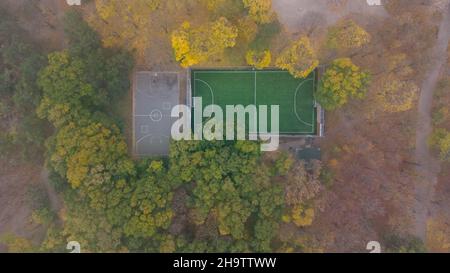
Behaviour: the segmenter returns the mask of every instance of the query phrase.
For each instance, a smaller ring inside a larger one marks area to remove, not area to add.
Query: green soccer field
[[[311,73],[306,79],[297,79],[292,76],[286,71],[270,70],[223,70],[219,71],[209,70],[191,70],[192,97],[202,97],[204,106],[214,104],[221,106],[224,110],[226,105],[241,105],[245,106],[250,105],[279,105],[280,109],[280,135],[316,135],[316,112],[314,96],[315,80],[315,72]]]

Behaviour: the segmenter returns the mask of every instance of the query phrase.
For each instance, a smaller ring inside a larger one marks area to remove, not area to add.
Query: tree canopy
[[[246,57],[247,63],[252,66],[253,66],[258,69],[263,69],[269,67],[271,63],[272,57],[271,53],[268,49],[262,52],[258,52],[253,50],[251,50],[247,52]]]
[[[267,168],[260,163],[259,145],[251,142],[178,142],[173,144],[170,157],[171,163],[170,174],[182,184],[193,185],[190,203],[193,222],[198,226],[203,226],[211,216],[215,220],[218,236],[230,236],[236,240],[245,239],[255,243],[255,250],[260,251],[267,250],[273,235],[272,231],[281,216],[281,210],[283,202],[282,188],[271,180],[271,176]],[[257,223],[252,231],[246,227],[252,217],[256,217]],[[264,241],[258,241],[258,237],[262,240],[264,236]],[[267,244],[264,248],[261,244]]]
[[[282,69],[287,70],[296,78],[306,78],[319,64],[319,62],[308,38],[306,37],[302,37],[297,41],[293,43],[290,47],[284,50],[276,60],[276,66]]]
[[[274,12],[272,10],[272,0],[243,0],[244,5],[248,10],[249,15],[256,23],[261,24],[266,24],[271,22],[274,20],[275,16]]]
[[[196,28],[192,27],[189,22],[184,22],[180,28],[172,33],[172,38],[171,38],[176,60],[180,62],[181,66],[188,67],[205,61],[211,56],[223,53],[224,49],[234,46],[238,34],[237,30],[226,18],[222,17],[216,21]]]
[[[450,133],[448,130],[440,128],[441,129],[436,129],[432,136],[430,140],[431,145],[436,148],[439,152],[441,159],[445,161],[450,161]]]
[[[18,25],[17,21],[2,10],[0,10],[0,53],[0,159],[9,159],[16,162],[25,160],[32,161],[38,161],[43,159],[42,155],[44,151],[44,143],[47,132],[47,124],[37,117],[35,110],[40,101],[42,95],[41,90],[36,83],[39,71],[45,64],[45,58],[41,52],[40,48],[30,40],[25,31]]]
[[[342,106],[347,103],[350,98],[364,98],[370,78],[368,73],[364,72],[349,59],[347,58],[343,58],[339,59],[335,59],[322,76],[316,95],[317,100],[326,110],[333,110]]]
[[[95,4],[98,17],[92,17],[90,22],[101,35],[103,39],[103,44],[107,47],[116,47],[123,48],[136,52],[138,56],[142,57],[149,42],[150,14],[158,8],[160,4],[160,0],[144,0],[134,1],[112,0],[95,0]]]
[[[411,81],[401,80],[397,78],[391,77],[387,77],[382,79],[382,83],[377,95],[378,102],[379,102],[383,110],[389,113],[393,113],[404,112],[409,110],[413,108],[415,103],[417,100],[419,92],[419,87],[415,83]]]
[[[357,24],[352,20],[340,20],[336,25],[329,28],[328,35],[328,47],[336,49],[356,49],[360,48],[370,42],[371,38],[370,34],[366,32],[366,30]]]

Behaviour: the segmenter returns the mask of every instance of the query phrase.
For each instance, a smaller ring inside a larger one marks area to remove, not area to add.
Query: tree
[[[302,161],[298,161],[285,176],[286,177],[285,182],[284,195],[286,206],[285,213],[282,220],[286,223],[293,223],[298,227],[303,227],[310,226],[314,219],[315,211],[312,205],[314,200],[324,188],[320,181],[322,167],[320,161],[313,161],[311,170],[306,170],[306,162]]]
[[[112,179],[106,184],[74,189],[66,191],[65,200],[68,205],[64,219],[65,221],[64,235],[69,239],[77,238],[90,251],[116,251],[141,250],[151,247],[150,251],[157,251],[160,245],[166,250],[168,242],[164,232],[169,226],[172,220],[172,188],[171,183],[160,183],[166,179],[166,170],[161,161],[152,161],[144,173],[140,173],[139,178],[133,175],[129,175],[124,178]],[[130,243],[124,244],[123,239]]]
[[[425,245],[421,239],[411,235],[402,235],[394,233],[390,233],[384,236],[383,240],[385,244],[386,252],[391,253],[426,253],[427,250]]]
[[[216,142],[177,142],[172,145],[170,157],[170,176],[180,184],[186,184],[191,188],[190,213],[192,222],[199,228],[209,223],[208,219],[215,219],[213,226],[218,232],[218,237],[231,236],[235,242],[249,238],[252,242],[256,235],[256,230],[249,231],[246,227],[253,216],[270,221],[278,221],[281,216],[281,207],[283,203],[282,188],[271,181],[269,168],[261,164],[259,160],[259,145],[251,142],[232,142],[218,141]],[[270,241],[274,234],[272,229],[268,231],[265,226],[266,240]]]
[[[290,154],[285,152],[283,152],[278,155],[276,159],[273,163],[273,171],[272,171],[275,176],[284,176],[288,174],[288,173],[291,169],[295,161],[294,157]]]
[[[207,7],[211,17],[212,18],[226,17],[228,19],[234,22],[243,18],[247,18],[245,8],[242,0],[200,0],[201,3]]]
[[[363,28],[358,25],[352,20],[342,20],[334,26],[329,28],[328,35],[328,46],[333,49],[356,49],[360,48],[370,42],[371,36]]]
[[[333,110],[342,106],[347,103],[350,98],[357,98],[361,99],[365,96],[366,90],[370,80],[369,74],[360,70],[360,68],[353,64],[351,60],[347,58],[343,58],[334,60],[322,77],[316,96],[317,101],[327,110]]]
[[[299,206],[294,206],[293,208],[289,209],[289,213],[284,215],[283,217],[283,221],[287,223],[292,222],[298,227],[305,227],[310,226],[313,222],[315,214],[314,208],[306,207],[302,205],[297,205]]]
[[[418,238],[405,238],[403,244],[400,244],[402,251],[408,253],[448,253],[450,250],[450,226],[448,223],[448,217],[445,212],[443,212],[435,216],[427,221],[427,228],[426,245]]]
[[[266,24],[271,22],[274,20],[275,16],[274,12],[272,10],[272,0],[243,0],[244,5],[248,10],[249,15],[256,23],[261,24]]]
[[[98,17],[91,17],[90,22],[93,27],[99,32],[103,39],[104,46],[109,47],[118,47],[136,51],[137,55],[142,57],[149,42],[149,38],[150,20],[152,12],[156,10],[160,4],[160,0],[144,0],[134,1],[112,0],[95,0],[95,4]]]
[[[217,10],[218,9],[222,6],[228,1],[226,0],[202,0],[205,5],[207,6],[208,10],[213,11]]]
[[[189,22],[184,22],[181,27],[181,28],[172,33],[172,45],[175,52],[175,59],[180,62],[181,66],[188,67],[205,61],[210,57],[214,55],[222,54],[225,48],[233,47],[238,34],[237,29],[229,23],[227,19],[222,17],[216,21],[196,28],[192,28]]]
[[[133,65],[132,59],[128,53],[123,51],[106,50],[102,48],[97,34],[89,26],[77,12],[69,12],[64,18],[64,25],[69,41],[69,49],[64,51],[52,53],[48,56],[48,64],[39,74],[38,85],[43,91],[43,97],[37,110],[39,117],[47,119],[57,128],[71,121],[76,121],[88,118],[93,110],[97,110],[115,102],[119,97],[129,89],[129,74]]]
[[[258,52],[253,50],[251,50],[247,52],[246,57],[247,63],[252,66],[253,66],[258,69],[263,69],[269,67],[271,63],[271,53],[268,49],[262,52]]]
[[[320,179],[322,172],[321,162],[316,161],[313,163],[314,167],[312,172],[308,172],[305,167],[305,161],[301,161],[296,163],[292,169],[288,172],[286,176],[285,193],[285,199],[286,205],[291,207],[301,205],[306,203],[314,199],[323,189]]]
[[[68,245],[67,244],[63,235],[63,231],[62,228],[53,225],[48,228],[44,239],[40,246],[40,251],[46,253],[62,253],[67,251],[66,246]]]
[[[302,37],[290,47],[284,50],[280,55],[276,61],[276,66],[282,69],[287,70],[296,78],[306,78],[319,64],[319,62],[308,38],[306,37]]]
[[[68,40],[70,56],[74,56],[81,57],[88,55],[98,54],[98,51],[101,47],[101,40],[98,34],[83,20],[82,16],[79,12],[75,11],[68,11],[64,17],[64,31],[66,36]]]
[[[255,239],[251,243],[255,251],[265,253],[269,252],[273,252],[271,242],[272,244],[273,233],[278,227],[278,223],[271,219],[263,218],[259,218],[256,222],[254,230],[254,235]]]
[[[35,248],[30,240],[23,237],[20,237],[13,234],[3,234],[0,238],[0,242],[5,244],[8,248],[8,252],[13,253],[31,253],[36,251]]]
[[[78,188],[83,185],[88,186],[96,186],[111,183],[115,177],[125,177],[133,173],[133,163],[128,159],[127,150],[127,146],[117,127],[113,126],[109,128],[100,123],[92,122],[82,122],[79,124],[72,122],[58,130],[55,141],[54,153],[51,157],[51,161],[55,169],[61,176],[66,177],[73,188]]]
[[[119,99],[121,93],[128,89],[128,77],[132,62],[128,61],[129,55],[122,51],[105,50],[95,39],[96,35],[82,19],[79,15],[70,13],[66,20],[66,29],[69,39],[69,50],[50,54],[48,66],[41,71],[39,79],[44,95],[40,103],[39,112],[40,116],[51,121],[55,127],[55,135],[48,140],[47,150],[51,178],[63,192],[65,205],[62,215],[64,225],[62,230],[49,230],[42,249],[48,250],[61,248],[54,240],[75,240],[81,243],[84,251],[128,251],[129,249],[172,250],[174,246],[164,232],[170,225],[172,217],[172,183],[160,183],[167,179],[167,172],[162,161],[141,160],[136,164],[129,158],[127,145],[114,119],[109,116],[106,100],[110,103],[112,99]]]
[[[392,77],[388,76],[384,79],[382,79],[381,87],[377,95],[377,99],[384,111],[391,113],[405,112],[413,108],[414,104],[417,99],[419,91],[419,87],[414,83],[410,81],[402,80]]]
[[[150,165],[145,176],[132,184],[133,190],[130,201],[132,211],[129,220],[125,225],[124,231],[127,236],[146,238],[154,236],[158,229],[167,229],[171,222],[173,214],[171,204],[173,195],[172,191],[171,184],[167,182],[163,182],[166,176],[166,172],[160,161],[153,161]]]
[[[436,129],[431,138],[430,141],[431,146],[432,146],[438,149],[440,156],[443,161],[450,161],[450,133],[448,130],[440,128],[441,129]]]
[[[41,71],[38,82],[43,91],[43,98],[38,109],[38,114],[40,118],[45,118],[52,122],[54,126],[58,127],[70,121],[80,119],[86,116],[86,110],[94,106],[98,106],[106,102],[106,92],[101,90],[96,90],[92,84],[88,81],[87,69],[86,65],[81,59],[72,57],[67,51],[51,53],[48,58],[48,66]]]
[[[80,243],[83,248],[82,252],[106,252],[119,251],[123,245],[121,243],[123,227],[112,225],[106,216],[105,209],[97,209],[90,207],[88,198],[81,196],[77,190],[69,189],[64,194],[64,203],[66,207],[62,213],[62,219],[64,222],[64,227],[61,236],[67,241],[76,241]]]
[[[238,37],[241,40],[246,44],[250,43],[251,42],[255,39],[257,34],[259,30],[258,26],[254,21],[247,17],[246,17],[238,19],[237,28],[239,32]]]
[[[13,160],[18,162],[24,160],[37,162],[43,159],[42,155],[44,152],[44,142],[46,134],[47,124],[39,119],[36,114],[36,108],[40,101],[42,94],[40,89],[36,83],[39,71],[45,64],[45,58],[40,52],[39,47],[31,42],[27,34],[18,24],[15,19],[10,16],[6,12],[0,11],[1,20],[0,25],[0,129],[0,158],[5,158],[12,162]]]

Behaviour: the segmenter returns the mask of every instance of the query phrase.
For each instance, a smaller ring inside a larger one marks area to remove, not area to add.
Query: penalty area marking
[[[253,70],[245,71],[235,71],[229,70],[231,71],[194,71],[194,90],[193,92],[195,98],[196,94],[196,86],[195,82],[198,81],[206,85],[211,93],[212,100],[212,104],[214,104],[214,93],[213,89],[209,83],[201,79],[197,79],[196,75],[197,73],[204,74],[218,74],[235,73],[239,74],[246,73],[254,73],[254,97],[255,105],[257,105],[257,73],[288,73],[282,70],[270,71],[271,70],[265,71],[251,71]],[[303,120],[298,113],[297,108],[297,96],[299,92],[301,87],[306,83],[312,81],[314,85],[314,79],[306,79],[300,83],[297,87],[294,93],[294,113],[298,121],[303,124],[311,128],[311,132],[303,132],[305,131],[297,132],[279,132],[279,134],[310,134],[314,133],[314,106],[312,112],[312,123],[309,123]],[[316,71],[313,71],[313,76],[315,76]]]

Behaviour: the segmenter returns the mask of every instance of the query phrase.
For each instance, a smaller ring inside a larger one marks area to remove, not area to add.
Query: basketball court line
[[[155,129],[150,128],[150,134],[146,131],[142,131],[142,126],[151,126],[150,123],[162,125],[165,129],[165,124],[171,124],[171,117],[170,112],[173,105],[179,104],[179,98],[175,101],[172,96],[179,97],[179,90],[180,80],[178,72],[170,72],[160,71],[156,72],[146,71],[135,72],[133,87],[134,91],[133,100],[133,152],[137,156],[167,155],[165,149],[159,143],[165,143],[172,138],[166,134],[171,132],[163,129],[164,133],[158,129],[155,133]],[[165,84],[164,79],[169,79],[170,84],[167,85],[170,94],[166,95],[160,90],[161,84]],[[138,88],[138,82],[139,76],[144,83],[142,88]],[[149,143],[141,143],[150,137]],[[139,112],[151,112],[147,114],[136,114]],[[142,106],[148,101],[150,104],[146,107]],[[152,79],[157,81],[152,83]],[[158,81],[159,79],[164,81]],[[142,118],[148,118],[148,120]]]

